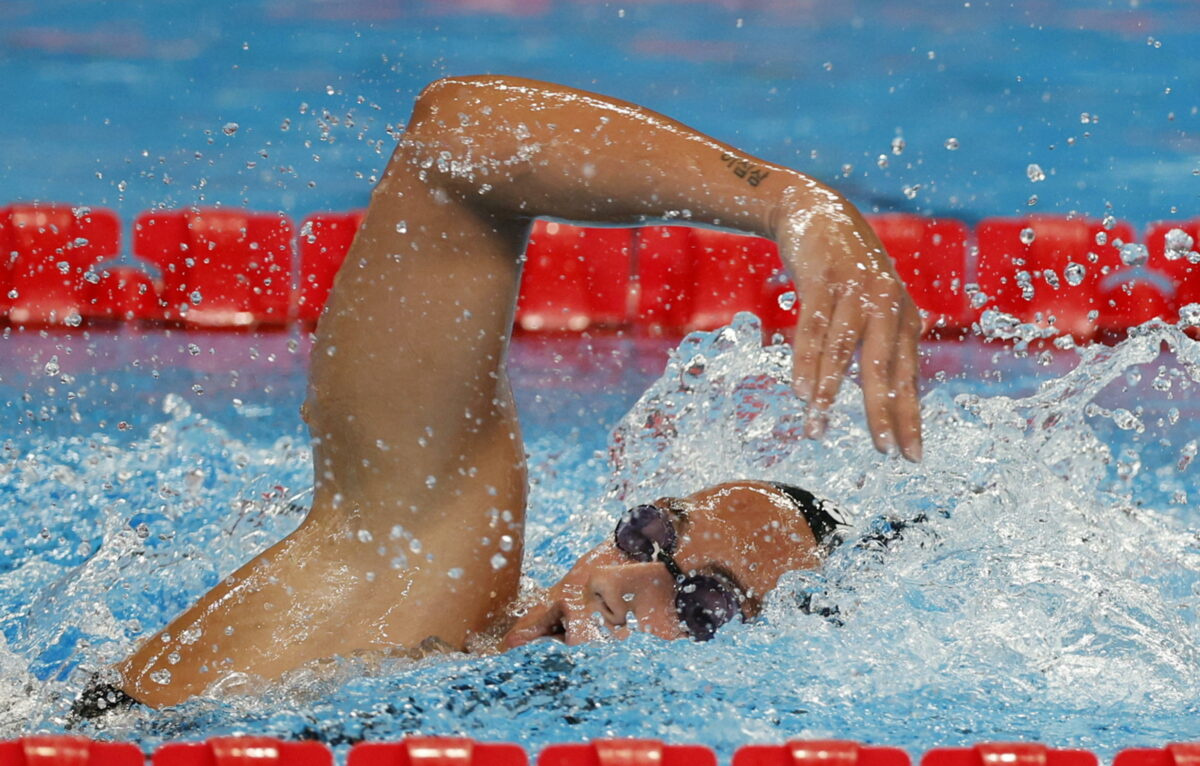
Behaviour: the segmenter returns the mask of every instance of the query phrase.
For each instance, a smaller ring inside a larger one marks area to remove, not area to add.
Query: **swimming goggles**
[[[743,599],[737,587],[726,578],[715,574],[685,575],[672,556],[678,542],[675,527],[668,511],[651,504],[643,504],[630,509],[620,518],[615,531],[615,543],[618,549],[638,562],[661,561],[675,579],[675,604],[679,619],[686,631],[698,641],[709,641],[718,629],[741,613]]]

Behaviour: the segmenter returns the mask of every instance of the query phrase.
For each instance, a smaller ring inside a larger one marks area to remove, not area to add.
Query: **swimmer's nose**
[[[661,634],[669,627],[674,627],[674,585],[672,576],[660,562],[627,564],[598,568],[589,579],[587,585],[587,597],[593,612],[599,614],[609,627],[624,627],[628,622],[627,614],[632,613],[642,628]]]

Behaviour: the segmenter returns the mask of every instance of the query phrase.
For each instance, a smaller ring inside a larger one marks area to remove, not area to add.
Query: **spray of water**
[[[648,638],[571,648],[544,641],[504,655],[350,660],[303,669],[261,695],[198,700],[168,712],[131,711],[98,724],[113,737],[138,733],[144,744],[246,731],[285,736],[315,736],[336,745],[421,732],[516,740],[528,746],[617,735],[705,742],[724,755],[745,742],[833,736],[922,748],[990,739],[1034,738],[1111,753],[1120,746],[1185,737],[1200,708],[1200,546],[1191,463],[1197,452],[1191,401],[1200,377],[1200,347],[1175,326],[1147,324],[1119,345],[1064,349],[1078,364],[1025,397],[986,395],[984,385],[942,384],[924,397],[925,459],[919,466],[873,452],[861,414],[861,393],[849,382],[838,396],[823,443],[803,440],[804,408],[789,388],[790,352],[784,345],[762,345],[758,320],[743,314],[727,329],[691,335],[673,352],[664,372],[613,430],[607,455],[583,454],[571,434],[543,434],[530,443],[533,489],[525,567],[530,584],[549,584],[581,552],[609,533],[617,513],[631,503],[739,477],[798,483],[838,504],[854,527],[821,570],[789,574],[756,623],[730,625],[707,645]],[[0,468],[0,492],[25,514],[3,525],[6,547],[22,551],[0,575],[0,597],[11,606],[0,619],[0,729],[6,735],[69,726],[65,713],[87,670],[117,659],[226,573],[293,527],[299,517],[269,491],[274,483],[305,485],[310,454],[291,440],[246,443],[168,396],[159,422],[130,445],[99,437],[46,437],[24,447],[8,444]],[[995,333],[1012,332],[1023,354],[1040,339],[997,320]]]

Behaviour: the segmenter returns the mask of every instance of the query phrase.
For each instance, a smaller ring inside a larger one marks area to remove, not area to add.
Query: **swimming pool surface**
[[[770,160],[786,163],[838,186],[865,209],[947,214],[966,220],[1027,212],[1111,214],[1138,224],[1197,214],[1200,177],[1200,60],[1196,56],[1200,8],[1187,1],[1110,0],[917,2],[777,0],[593,2],[586,0],[254,0],[250,2],[9,0],[0,7],[0,102],[5,103],[5,130],[0,133],[0,201],[39,199],[114,207],[124,220],[149,207],[212,204],[296,213],[362,207],[421,86],[440,76],[490,72],[552,80],[642,103]],[[1044,180],[1031,181],[1030,165],[1040,167]]]
[[[887,548],[845,544],[821,572],[790,575],[760,622],[726,629],[710,645],[637,638],[574,648],[545,641],[504,655],[382,662],[346,660],[320,673],[306,670],[262,696],[203,699],[163,713],[130,712],[81,730],[95,736],[132,738],[144,745],[240,732],[321,739],[336,746],[418,732],[518,741],[533,752],[548,743],[611,736],[648,736],[713,745],[724,758],[741,744],[797,737],[839,737],[906,747],[913,755],[938,745],[1025,738],[1088,748],[1107,758],[1122,747],[1194,737],[1198,709],[1200,572],[1193,387],[1200,378],[1200,348],[1170,328],[1116,347],[1078,353],[1035,349],[1020,355],[995,344],[930,344],[925,364],[926,460],[920,467],[876,455],[865,436],[853,385],[846,388],[824,447],[800,440],[801,411],[781,380],[788,362],[782,347],[760,348],[757,327],[742,320],[732,329],[689,337],[661,371],[669,342],[639,338],[518,339],[511,362],[531,459],[531,506],[526,570],[531,583],[549,584],[584,549],[606,534],[624,504],[729,478],[751,476],[795,481],[836,500],[854,516],[857,536],[886,527],[890,519],[927,518]],[[0,340],[5,360],[0,502],[11,511],[2,522],[0,735],[58,728],[88,669],[119,658],[233,568],[293,527],[311,479],[298,405],[303,391],[306,339],[293,335],[232,335],[128,331],[13,335]],[[801,599],[835,614],[833,620],[800,611]],[[1179,348],[1179,355],[1158,352],[1163,339]]]

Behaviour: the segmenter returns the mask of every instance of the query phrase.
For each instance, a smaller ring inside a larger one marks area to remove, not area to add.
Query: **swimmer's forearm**
[[[833,192],[795,171],[753,157],[650,110],[629,103],[556,85],[518,78],[485,76],[439,80],[422,93],[398,153],[425,173],[426,180],[442,182],[470,205],[504,216],[552,216],[581,221],[625,223],[670,219],[717,225],[775,238],[780,218],[812,203],[812,194],[828,198]]]

